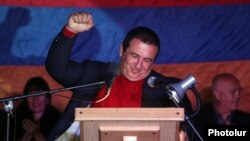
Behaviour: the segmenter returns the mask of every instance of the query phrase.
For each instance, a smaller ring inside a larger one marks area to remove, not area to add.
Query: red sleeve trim
[[[68,37],[73,38],[77,33],[74,32],[70,30],[65,26],[63,30],[63,34]]]

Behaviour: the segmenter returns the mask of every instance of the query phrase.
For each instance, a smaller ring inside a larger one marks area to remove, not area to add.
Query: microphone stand
[[[7,128],[6,137],[6,141],[9,141],[10,129],[10,120],[11,116],[10,112],[7,112]]]
[[[197,90],[193,87],[189,88],[193,91],[196,97],[197,103],[197,109],[195,113],[193,114],[192,114],[191,118],[192,117],[196,115],[199,111],[200,107],[200,101],[199,96]],[[185,119],[194,131],[201,141],[203,141],[203,139],[198,132],[192,123],[189,118],[191,117],[187,116],[185,114]],[[180,107],[178,103],[171,92],[167,89],[167,92],[171,100],[173,101],[177,108],[181,108]]]
[[[29,97],[42,95],[46,94],[50,94],[63,91],[75,89],[88,87],[92,86],[101,85],[106,83],[105,81],[101,81],[101,82],[94,83],[83,85],[69,87],[63,88],[54,89],[49,91],[44,91],[31,93],[27,95],[24,94],[20,96],[11,97],[2,99],[0,99],[0,103],[8,101],[11,101],[25,98]]]
[[[52,94],[58,92],[60,92],[68,90],[76,89],[80,88],[84,88],[92,86],[101,85],[107,83],[104,81],[100,81],[100,82],[88,84],[75,86],[63,88],[54,89],[49,91],[34,92],[29,94],[24,94],[20,96],[11,97],[5,98],[0,99],[0,103],[4,103],[5,109],[5,110],[7,113],[7,128],[6,137],[6,141],[9,141],[10,129],[10,119],[12,115],[13,117],[12,111],[11,111],[13,108],[12,101],[15,100],[21,99],[29,97],[37,96],[47,94]]]
[[[12,101],[8,101],[4,103],[4,107],[6,112],[7,112],[7,128],[6,137],[6,141],[9,141],[9,136],[10,138],[9,134],[10,136],[10,118],[13,117],[13,114],[11,110],[13,109],[13,105]]]

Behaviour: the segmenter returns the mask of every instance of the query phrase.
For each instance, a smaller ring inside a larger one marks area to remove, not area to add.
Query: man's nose
[[[234,95],[236,99],[240,99],[240,91],[236,91]]]
[[[142,59],[138,59],[136,63],[136,67],[137,69],[141,68],[143,61]]]

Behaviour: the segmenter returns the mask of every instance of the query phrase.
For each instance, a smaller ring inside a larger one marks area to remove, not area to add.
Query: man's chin
[[[127,80],[134,81],[138,81],[143,79],[147,76],[138,75],[140,76],[136,75],[131,75],[125,78],[129,79]]]

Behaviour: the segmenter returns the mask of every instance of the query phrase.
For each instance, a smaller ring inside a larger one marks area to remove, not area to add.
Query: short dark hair
[[[27,82],[24,87],[24,94],[26,95],[30,93],[32,91],[49,91],[50,89],[48,83],[41,77],[34,77],[30,78]],[[51,96],[50,94],[46,94],[47,98],[48,96],[49,101],[51,101]]]
[[[154,31],[151,29],[147,27],[141,26],[137,26],[139,27],[136,27],[129,31],[125,37],[122,44],[123,46],[123,52],[125,52],[129,46],[131,41],[135,38],[138,39],[147,44],[154,45],[156,46],[158,50],[156,55],[156,59],[158,55],[160,50],[160,40],[158,36],[155,31]]]

